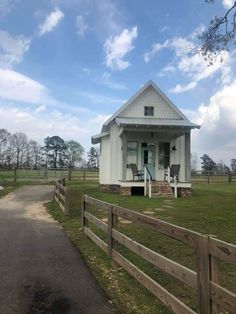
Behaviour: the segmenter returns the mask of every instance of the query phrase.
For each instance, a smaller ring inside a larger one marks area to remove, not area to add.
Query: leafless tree
[[[236,34],[236,1],[234,1],[232,7],[228,9],[224,15],[220,17],[216,16],[211,20],[209,25],[207,29],[199,36],[199,45],[196,51],[201,54],[207,61],[208,59],[210,64],[213,64],[216,58],[223,52],[229,50],[230,46],[235,43],[234,39]],[[208,3],[213,3],[215,0],[204,0]]]

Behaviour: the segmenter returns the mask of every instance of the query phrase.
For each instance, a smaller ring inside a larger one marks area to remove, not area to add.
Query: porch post
[[[185,133],[185,182],[190,182],[191,180],[191,162],[190,143],[190,132],[186,132],[188,133]]]
[[[122,180],[126,181],[127,177],[127,135],[125,131],[123,131],[122,138]]]

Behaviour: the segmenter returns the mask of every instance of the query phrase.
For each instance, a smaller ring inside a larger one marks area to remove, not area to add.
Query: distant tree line
[[[204,173],[210,172],[216,174],[225,174],[230,172],[231,171],[235,173],[236,173],[236,159],[231,159],[230,166],[228,166],[222,161],[219,163],[214,162],[214,161],[209,155],[205,154],[202,154],[204,155],[200,157],[202,161],[201,163],[202,169],[202,173],[206,174]]]
[[[12,134],[5,129],[0,129],[0,168],[14,169],[23,168],[39,169],[40,168],[74,168],[80,166],[92,169],[96,169],[99,168],[99,151],[92,146],[87,155],[87,161],[84,160],[84,154],[85,150],[79,142],[73,140],[67,141],[58,136],[45,137],[43,146],[37,142],[28,138],[24,133],[20,132]]]

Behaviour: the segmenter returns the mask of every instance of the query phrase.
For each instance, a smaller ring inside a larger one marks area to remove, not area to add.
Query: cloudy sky
[[[202,125],[202,129],[193,132],[192,143],[192,151],[198,154],[207,153],[216,161],[223,160],[228,163],[231,158],[236,158],[236,53],[233,49],[229,52],[225,52],[223,62],[219,59],[210,67],[200,56],[190,54],[196,43],[197,36],[207,25],[213,15],[222,15],[233,1],[229,0],[216,0],[214,4],[206,4],[204,0],[163,1],[159,0],[140,1],[130,0],[43,0],[39,1],[25,0],[0,0],[0,127],[5,128],[12,132],[24,131],[30,138],[41,141],[47,136],[58,135],[64,138],[78,140],[87,150],[90,146],[90,135],[99,133],[103,122],[145,83],[151,78],[159,87],[192,121]]]

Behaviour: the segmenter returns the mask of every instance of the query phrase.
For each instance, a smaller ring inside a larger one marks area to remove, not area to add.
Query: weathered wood
[[[84,197],[85,202],[86,202],[91,205],[93,206],[97,206],[104,209],[109,210],[109,209],[112,204],[110,204],[104,201],[98,200],[94,198],[87,196],[89,195],[84,195],[85,199]]]
[[[236,264],[236,245],[225,242],[214,238],[210,238],[209,241],[209,253],[214,256],[227,262],[230,262]]]
[[[197,289],[197,274],[193,271],[167,258],[157,253],[135,241],[124,235],[118,231],[113,229],[112,232],[114,240],[115,239],[121,244],[128,248],[135,253],[149,262],[156,266],[160,269],[178,279],[194,289]]]
[[[198,242],[197,253],[197,271],[198,293],[198,301],[199,313],[204,314],[209,314],[210,312],[210,302],[209,281],[209,258],[208,241],[208,237],[203,236],[199,236]]]
[[[221,309],[224,309],[230,312],[231,313],[236,313],[236,294],[230,291],[211,281],[210,282],[210,297],[213,301],[219,305]]]
[[[14,169],[14,181],[16,184],[17,180],[17,169]]]
[[[210,255],[210,280],[217,284],[219,284],[219,276],[218,261],[214,256]],[[212,300],[211,301],[211,313],[214,314],[220,314],[220,310],[219,305]]]
[[[138,281],[151,292],[159,299],[169,308],[175,313],[182,314],[194,314],[196,313],[192,310],[182,302],[160,285],[156,282],[150,277],[140,270],[133,264],[113,249],[112,254],[112,258],[129,273]]]
[[[105,252],[108,253],[108,245],[96,235],[89,229],[86,227],[84,227],[84,233],[97,245]]]
[[[86,196],[82,195],[81,210],[81,223],[82,229],[84,232],[84,228],[85,216],[84,218],[85,214],[85,197]]]
[[[197,246],[198,237],[202,235],[198,233],[179,226],[174,225],[160,220],[155,218],[150,217],[140,213],[138,213],[132,210],[127,209],[117,206],[113,206],[113,213],[124,218],[143,225],[148,226],[159,232],[164,234],[170,237],[180,241],[187,244],[192,247],[196,248]]]
[[[65,204],[65,215],[69,215],[69,193],[68,189],[66,189],[65,194],[65,202],[64,200]]]
[[[86,212],[85,210],[84,215],[88,221],[92,222],[93,223],[99,228],[105,232],[107,233],[108,231],[108,225],[87,211]]]
[[[113,247],[112,246],[113,242],[112,241],[112,232],[113,224],[113,220],[112,205],[108,210],[108,254],[111,259],[112,255],[111,257]]]

